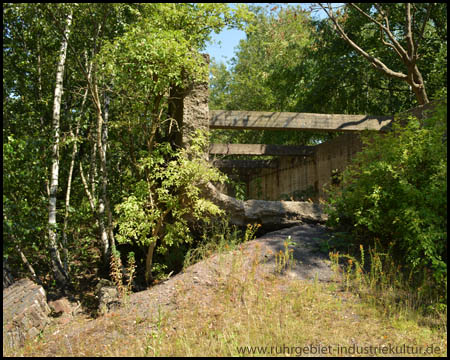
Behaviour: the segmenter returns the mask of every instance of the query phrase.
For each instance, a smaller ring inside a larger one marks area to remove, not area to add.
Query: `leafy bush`
[[[418,119],[410,117],[405,125],[395,124],[388,134],[366,134],[362,137],[365,148],[342,175],[341,187],[329,190],[330,197],[328,207],[329,225],[349,232],[351,241],[357,246],[363,243],[372,246],[377,243],[390,252],[398,263],[409,274],[412,285],[419,286],[431,278],[437,286],[433,291],[441,294],[446,285],[447,275],[447,156],[446,123],[447,119],[446,104],[437,107],[433,115],[422,123]]]
[[[158,240],[159,244],[156,250],[163,255],[172,246],[176,246],[192,240],[189,225],[189,221],[208,220],[207,216],[223,215],[223,211],[210,201],[201,196],[201,184],[205,184],[209,181],[224,182],[224,176],[216,169],[209,166],[206,160],[201,157],[202,149],[205,144],[205,136],[198,133],[191,146],[188,154],[186,149],[174,151],[169,143],[158,144],[150,155],[140,159],[141,170],[145,175],[144,179],[137,182],[129,196],[125,197],[115,208],[119,216],[117,222],[118,228],[117,243],[134,243],[148,248],[146,266],[146,281],[150,282],[152,278],[151,271],[161,268],[161,264],[153,264],[153,251]]]

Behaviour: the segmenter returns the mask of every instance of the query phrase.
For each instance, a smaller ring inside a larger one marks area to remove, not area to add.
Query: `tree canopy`
[[[116,246],[115,229],[121,227],[120,204],[139,192],[141,182],[147,183],[147,204],[158,218],[164,212],[173,217],[172,206],[160,188],[167,185],[152,177],[155,170],[147,165],[156,155],[157,144],[168,143],[170,89],[205,77],[208,70],[200,53],[213,32],[218,32],[225,27],[240,27],[251,15],[243,4],[233,8],[225,4],[184,4],[166,3],[144,4],[7,4],[3,5],[3,86],[4,218],[4,253],[19,269],[24,266],[15,249],[20,249],[32,267],[36,267],[37,276],[49,281],[57,280],[60,286],[67,286],[80,268],[72,268],[81,259],[95,263],[99,258],[107,265],[111,251]],[[166,160],[179,157],[173,148],[163,153]],[[164,167],[157,170],[167,174],[166,181],[175,181]],[[155,236],[159,239],[169,228],[164,226]],[[198,210],[207,208],[206,204],[197,199]],[[177,173],[185,182],[190,173]],[[134,221],[138,221],[139,215],[136,211]]]

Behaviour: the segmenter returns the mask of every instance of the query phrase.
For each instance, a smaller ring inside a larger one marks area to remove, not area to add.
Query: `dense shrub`
[[[393,126],[392,131],[386,134],[366,134],[362,135],[364,149],[342,175],[342,182],[339,188],[330,189],[329,210],[329,225],[351,233],[350,240],[357,246],[361,244],[372,246],[379,244],[392,255],[399,265],[410,277],[412,285],[421,286],[424,280],[431,281],[436,286],[435,290],[441,292],[446,287],[447,275],[447,141],[446,137],[447,125],[447,110],[445,104],[439,106],[431,117],[422,122],[415,118],[410,117],[406,124]]]
[[[145,176],[143,180],[137,181],[122,202],[116,205],[118,233],[116,239],[119,244],[134,244],[146,248],[147,255],[145,275],[147,284],[152,281],[152,271],[159,273],[166,268],[166,264],[153,263],[153,253],[154,249],[163,256],[171,247],[177,247],[192,241],[190,226],[193,221],[201,220],[207,222],[210,217],[223,215],[223,211],[209,200],[204,198],[201,193],[203,185],[210,181],[223,182],[226,178],[216,169],[211,167],[203,157],[206,145],[206,136],[198,130],[188,151],[184,149],[174,150],[169,142],[156,145],[152,153],[145,156],[140,160],[140,169]]]

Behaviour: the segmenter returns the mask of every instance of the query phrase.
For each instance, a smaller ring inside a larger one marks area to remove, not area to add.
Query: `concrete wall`
[[[248,169],[240,174],[240,180],[246,182],[248,199],[277,200],[306,200],[310,198],[314,201],[326,197],[324,190],[333,180],[333,175],[343,171],[349,164],[357,152],[361,151],[362,145],[359,132],[349,132],[316,146],[312,156],[279,156],[278,161],[278,167],[274,169]],[[188,89],[178,90],[174,93],[178,99],[171,108],[171,112],[179,124],[181,129],[176,134],[178,144],[188,147],[194,131],[198,129],[208,130],[210,125],[208,103],[208,79],[193,84]],[[428,110],[434,110],[434,103],[429,105],[412,109],[399,116],[394,120],[401,121],[402,116],[412,114],[422,119]],[[234,195],[229,191],[229,187],[223,186],[222,190],[230,195]],[[204,55],[205,62],[209,62],[209,57]],[[209,156],[206,151],[205,157]]]
[[[175,87],[171,88],[171,100],[169,103],[169,113],[171,118],[175,120],[173,124],[169,139],[173,143],[181,147],[189,148],[195,132],[197,130],[209,131],[209,108],[208,104],[209,94],[209,84],[207,74],[206,77],[191,84],[187,88]],[[209,64],[209,55],[202,53],[205,64]],[[205,152],[205,157],[208,158],[208,152]]]
[[[349,164],[356,153],[362,150],[362,144],[359,133],[354,132],[341,135],[331,140],[316,146],[314,156],[310,157],[280,157],[278,169],[265,169],[251,176],[248,186],[248,198],[253,199],[276,200],[305,200],[309,198],[316,201],[320,198],[327,198],[323,188],[329,185],[336,170],[340,174]],[[426,105],[417,107],[398,115],[395,120],[402,121],[412,115],[422,119],[426,118],[434,112],[436,106],[445,100],[440,99]]]
[[[356,153],[362,149],[362,144],[358,133],[348,133],[340,136],[336,138],[316,146],[314,155],[309,157],[280,157],[279,162],[279,167],[276,169],[265,169],[261,171],[259,176],[257,175],[250,180],[248,197],[252,199],[278,200],[283,199],[287,200],[291,198],[298,201],[301,196],[315,200],[319,197],[325,197],[323,187],[331,183],[332,176],[336,170],[342,172]]]
[[[196,82],[189,87],[183,97],[183,114],[182,137],[183,146],[188,148],[196,130],[202,130],[208,133],[209,129],[209,108],[208,104],[209,94],[209,83],[207,78],[202,81]],[[204,61],[209,65],[209,55],[203,53]],[[208,154],[206,151],[205,155],[207,158]]]

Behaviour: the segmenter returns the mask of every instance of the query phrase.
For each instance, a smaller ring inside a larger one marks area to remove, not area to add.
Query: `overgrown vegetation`
[[[240,355],[237,346],[324,343],[332,345],[373,344],[404,343],[405,330],[412,344],[435,344],[446,351],[447,249],[447,113],[444,105],[424,122],[412,118],[383,136],[365,135],[366,148],[344,173],[330,194],[329,225],[335,227],[335,238],[324,245],[343,281],[329,285],[292,282],[284,278],[255,278],[256,265],[246,273],[241,267],[244,255],[238,246],[254,237],[259,225],[250,225],[244,230],[228,226],[226,215],[199,193],[203,183],[224,179],[199,156],[206,143],[200,132],[194,136],[188,153],[175,140],[179,125],[174,118],[174,104],[181,90],[197,80],[205,80],[208,72],[202,53],[211,34],[227,27],[245,29],[246,37],[239,45],[230,67],[211,61],[210,109],[310,112],[354,114],[396,114],[416,106],[417,86],[426,86],[426,95],[418,100],[439,99],[447,94],[447,3],[346,5],[332,15],[344,32],[393,71],[405,71],[400,57],[401,47],[410,49],[420,70],[402,82],[377,71],[336,33],[332,22],[298,6],[245,7],[224,4],[140,3],[57,4],[7,3],[3,7],[3,253],[18,276],[34,275],[50,293],[67,287],[81,299],[86,310],[97,307],[91,290],[100,277],[110,277],[125,298],[131,293],[133,278],[144,277],[147,283],[168,278],[176,271],[213,255],[235,250],[231,274],[220,268],[218,286],[206,290],[207,304],[201,294],[188,295],[190,289],[179,289],[179,312],[153,314],[147,319],[109,315],[97,320],[101,331],[116,332],[121,336],[106,345],[98,337],[81,334],[75,343],[50,329],[18,353],[28,355],[49,355],[44,348],[47,341],[56,341],[58,355]],[[214,142],[313,145],[337,135],[299,132],[212,131],[211,138]],[[293,262],[288,239],[276,257],[276,266],[282,274]],[[315,195],[313,188],[284,195],[284,199],[307,200]],[[380,26],[369,17],[391,24],[393,39],[380,38]],[[246,186],[237,179],[232,181],[237,198],[246,199]],[[253,178],[251,185],[261,189],[261,179]],[[405,19],[405,8],[413,17]],[[412,80],[416,94],[408,85]]]
[[[316,10],[321,8],[316,4],[311,5],[312,11],[306,11],[305,6],[273,4],[267,7],[254,5],[250,8],[256,13],[246,30],[246,38],[240,41],[235,55],[227,65],[212,61],[210,105],[211,109],[299,112],[333,114],[376,114],[391,115],[413,108],[420,103],[415,94],[423,81],[429,100],[445,97],[447,93],[447,5],[443,3],[427,3],[408,5],[404,3],[392,4],[359,3],[355,4],[331,4],[333,17],[345,34],[375,59],[394,72],[396,76],[389,76],[378,67],[374,66],[339,34],[335,24],[322,12]],[[318,133],[310,132],[213,130],[211,136],[214,142],[276,144],[314,145],[334,137],[337,133]],[[399,57],[400,51],[416,53],[414,66],[409,66],[420,74],[420,82],[414,73],[414,92],[408,84],[406,74],[410,72],[404,63],[408,59]],[[391,38],[381,29],[379,23],[396,33]],[[417,45],[410,47],[410,41]],[[407,19],[407,9],[411,16]],[[251,181],[257,186],[256,179]]]
[[[201,220],[207,224],[210,216],[220,216],[225,213],[210,201],[200,196],[201,189],[200,185],[204,185],[210,181],[223,182],[225,178],[217,169],[212,168],[202,156],[205,146],[205,136],[198,133],[190,147],[189,158],[184,149],[173,151],[169,143],[157,146],[150,156],[140,159],[140,171],[146,176],[144,180],[137,182],[122,202],[116,205],[118,233],[116,238],[118,243],[133,243],[146,248],[145,280],[148,284],[152,282],[153,256],[154,249],[161,254],[165,254],[170,246],[193,242],[188,222],[195,222]]]
[[[3,114],[4,188],[3,197],[4,237],[3,250],[16,274],[21,276],[30,272],[15,249],[19,248],[47,289],[60,290],[66,287],[80,288],[79,279],[108,276],[111,251],[124,243],[142,243],[148,256],[146,276],[150,283],[152,263],[151,245],[161,241],[160,252],[172,244],[171,251],[179,256],[177,246],[189,241],[186,212],[193,205],[192,220],[214,209],[198,195],[198,176],[204,176],[202,181],[217,177],[193,157],[188,160],[175,139],[179,126],[174,117],[175,88],[180,91],[196,81],[206,81],[208,68],[201,53],[212,32],[218,32],[225,27],[242,28],[242,22],[252,16],[243,4],[232,9],[226,4],[14,4],[3,4],[3,77],[4,81]],[[127,249],[135,252],[137,268],[142,266],[141,249]],[[154,264],[157,276],[168,264]]]
[[[236,249],[238,245],[240,245],[254,239],[257,232],[261,225],[259,224],[248,224],[244,231],[236,226],[234,225],[230,225],[227,219],[223,218],[214,222],[203,224],[202,228],[201,240],[196,245],[196,246],[188,250],[186,254],[183,267],[186,268],[198,262],[206,259],[212,255],[231,251]]]
[[[394,287],[407,288],[408,296],[417,292],[415,305],[427,309],[442,309],[447,299],[447,142],[446,138],[447,124],[447,115],[446,104],[438,106],[433,115],[422,122],[416,118],[410,117],[405,124],[395,123],[391,132],[383,135],[366,134],[363,138],[366,147],[343,173],[341,185],[330,192],[329,209],[329,225],[347,233],[346,239],[353,245],[353,250],[361,248],[370,249],[371,258],[369,264],[371,277],[370,284],[382,293],[386,283]],[[361,259],[360,270],[364,271],[364,259]]]
[[[144,316],[129,311],[113,312],[95,320],[95,326],[88,331],[67,336],[68,329],[55,327],[47,328],[41,338],[30,342],[23,348],[6,354],[10,355],[71,356],[200,356],[205,354],[217,356],[268,355],[283,355],[287,356],[312,354],[321,345],[324,356],[368,354],[370,346],[373,355],[381,355],[384,350],[390,355],[447,356],[447,339],[443,329],[446,319],[441,319],[433,326],[423,323],[410,311],[387,311],[345,289],[350,282],[337,269],[337,282],[326,283],[295,281],[275,274],[262,276],[259,272],[259,254],[248,254],[241,246],[233,250],[213,254],[223,260],[215,270],[217,283],[207,286],[192,286],[181,283],[176,284],[176,310],[168,310],[163,307]],[[78,319],[71,327],[88,325],[88,320]],[[230,239],[230,248],[235,239]],[[226,260],[231,258],[231,266]]]

